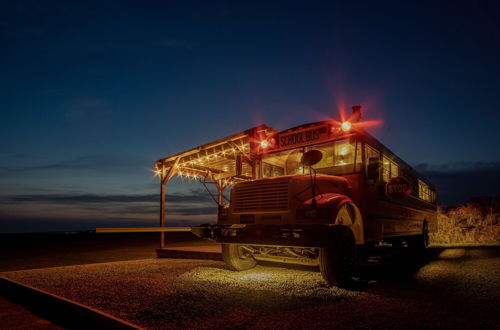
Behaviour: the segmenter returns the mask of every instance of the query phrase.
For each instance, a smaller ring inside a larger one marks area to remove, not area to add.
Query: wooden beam
[[[210,177],[216,188],[218,192],[218,203],[219,205],[223,205],[224,204],[224,200],[223,193],[225,189],[227,186],[227,184],[223,184],[221,180],[217,180],[214,174],[213,173],[209,173]]]
[[[128,233],[132,232],[136,233],[155,232],[187,232],[191,231],[191,227],[142,227],[138,228],[96,228],[96,233]]]
[[[204,150],[220,147],[229,142],[239,141],[243,140],[243,143],[248,143],[249,136],[252,131],[274,133],[278,132],[267,125],[263,124],[252,128],[212,142],[207,144],[202,145],[198,147],[166,157],[160,159],[165,165],[169,165],[170,162],[179,157],[185,157]]]
[[[178,157],[175,161],[173,165],[166,172],[163,163],[161,168],[160,197],[160,227],[164,227],[165,223],[165,217],[166,195],[166,185],[170,178],[175,174],[177,165],[181,157]],[[160,247],[163,248],[165,244],[165,237],[164,232],[161,232],[160,237]]]

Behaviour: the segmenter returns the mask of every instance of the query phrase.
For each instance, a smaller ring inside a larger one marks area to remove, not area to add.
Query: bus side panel
[[[378,241],[384,238],[417,235],[422,233],[422,227],[424,220],[428,221],[432,230],[435,230],[435,222],[436,214],[434,205],[424,202],[413,196],[409,196],[402,200],[398,201],[389,199],[385,194],[384,185],[366,186],[363,208],[365,223],[365,237],[367,241]]]

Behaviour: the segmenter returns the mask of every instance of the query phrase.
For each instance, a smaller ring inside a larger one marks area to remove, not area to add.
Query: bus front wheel
[[[241,271],[250,269],[255,267],[257,263],[253,257],[250,252],[246,251],[242,245],[232,244],[222,244],[222,256],[224,261],[228,267],[232,270],[237,271]]]
[[[353,282],[353,273],[356,257],[356,244],[354,236],[349,228],[344,228],[336,232],[329,246],[320,249],[320,253],[319,257],[320,261],[320,271],[324,280],[326,281],[328,285],[334,285],[340,287],[349,287]]]

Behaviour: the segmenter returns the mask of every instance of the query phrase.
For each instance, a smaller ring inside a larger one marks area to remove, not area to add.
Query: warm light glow
[[[162,173],[163,172],[159,169],[156,169],[152,171],[155,177],[161,177]]]
[[[266,280],[273,276],[272,275],[267,273],[250,273],[248,274],[242,275],[238,278],[241,280],[262,280]]]
[[[349,150],[347,146],[342,146],[344,147],[341,147],[339,154],[342,156],[344,156],[348,154],[349,152]]]
[[[349,131],[351,129],[352,125],[349,121],[344,121],[341,125],[341,129],[345,132]]]
[[[269,142],[266,140],[262,140],[260,143],[261,148],[263,149],[267,149],[269,146]]]

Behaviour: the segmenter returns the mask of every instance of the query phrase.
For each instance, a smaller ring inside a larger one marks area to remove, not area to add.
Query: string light
[[[176,173],[177,176],[182,179],[197,179],[204,176],[205,170],[200,169],[200,167],[208,167],[213,164],[215,160],[218,164],[223,165],[222,170],[224,172],[230,171],[230,167],[225,163],[221,163],[219,161],[232,160],[226,156],[240,151],[243,152],[249,148],[249,145],[244,143],[238,144],[233,143],[233,146],[229,148],[217,151],[213,149],[211,150],[206,150],[204,156],[199,153],[189,156],[189,159],[185,159],[181,162],[175,165]],[[234,184],[234,181],[227,179],[220,179],[216,181],[221,185],[229,186]],[[163,170],[157,169],[153,171],[154,175],[160,177],[164,174]],[[191,172],[195,170],[195,173]]]
[[[163,172],[159,169],[154,169],[156,170],[152,170],[153,175],[156,177],[161,177],[162,173]]]

